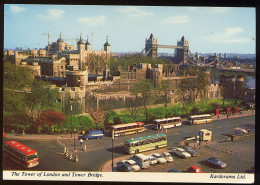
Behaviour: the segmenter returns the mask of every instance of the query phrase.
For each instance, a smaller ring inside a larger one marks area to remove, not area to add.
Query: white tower
[[[78,48],[79,59],[79,63],[78,70],[83,70],[84,58],[85,45],[84,44],[81,36],[80,35],[80,39],[77,44]]]

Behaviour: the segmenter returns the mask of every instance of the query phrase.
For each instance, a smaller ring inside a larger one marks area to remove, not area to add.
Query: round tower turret
[[[88,38],[85,44],[85,50],[89,51],[90,49],[91,51],[91,45],[88,40]]]
[[[107,35],[106,42],[104,45],[104,51],[107,51],[105,52],[110,53],[110,44],[108,42],[108,37]]]

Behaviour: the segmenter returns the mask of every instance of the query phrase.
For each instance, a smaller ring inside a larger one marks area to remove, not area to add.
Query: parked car
[[[205,173],[202,171],[201,170],[199,167],[196,166],[192,166],[188,168],[188,172],[197,173]]]
[[[179,173],[182,172],[176,169],[171,169],[167,172],[172,172]]]
[[[164,152],[160,155],[163,157],[168,161],[166,162],[173,162],[173,159],[170,153],[166,152]]]
[[[151,155],[147,155],[147,156],[149,159],[150,164],[157,164],[157,159],[156,159]]]
[[[174,154],[186,159],[186,158],[190,158],[191,156],[191,154],[187,153],[184,149],[180,148],[174,148],[172,151]]]
[[[124,164],[125,162],[124,163],[125,160],[121,161],[120,161],[116,163],[117,167]]]
[[[139,171],[141,169],[139,165],[133,160],[129,159],[130,160],[123,160],[122,162],[127,164],[131,166],[132,167],[134,171]]]
[[[228,165],[217,158],[213,157],[211,157],[206,159],[205,158],[206,163],[210,164],[211,165],[215,166],[219,168],[224,168]]]
[[[99,139],[104,137],[103,131],[101,130],[92,130],[94,131],[90,131],[86,134],[80,135],[78,136],[78,140],[82,139],[86,140],[91,139]]]
[[[117,167],[117,171],[120,172],[132,172],[135,170],[128,164],[124,163],[118,166]]]
[[[186,152],[190,153],[192,157],[197,156],[198,153],[190,147],[188,146],[183,146],[185,147],[182,147]]]
[[[157,158],[158,163],[162,164],[163,163],[167,163],[167,160],[158,153],[153,153],[152,155],[156,160]]]

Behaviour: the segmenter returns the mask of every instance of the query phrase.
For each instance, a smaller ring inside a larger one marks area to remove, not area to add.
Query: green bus
[[[127,153],[131,154],[135,153],[135,154],[149,150],[158,149],[163,147],[167,147],[167,139],[166,134],[160,133],[156,134],[154,134],[152,135],[139,137],[128,139],[125,142],[124,149]]]

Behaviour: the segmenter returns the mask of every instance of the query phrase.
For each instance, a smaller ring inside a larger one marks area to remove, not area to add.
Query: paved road
[[[57,139],[45,140],[44,138],[41,140],[31,140],[19,138],[15,139],[25,144],[38,151],[40,156],[40,165],[31,170],[44,170],[67,171],[99,171],[100,167],[108,160],[111,159],[112,151],[112,147],[111,137],[106,137],[99,140],[93,140],[83,141],[87,146],[87,150],[88,151],[84,152],[77,139],[76,142],[76,147],[77,151],[73,155],[78,155],[79,159],[79,163],[76,163],[69,160],[63,155],[63,149],[62,144],[66,144],[71,152],[74,147],[74,140],[69,138],[65,139],[59,139],[57,145]],[[254,132],[255,122],[255,116],[250,116],[248,117],[243,117],[225,120],[218,120],[213,122],[206,125],[185,125],[185,124],[180,127],[172,129],[168,129],[168,146],[173,146],[180,141],[185,137],[197,136],[200,129],[205,128],[213,131],[213,140],[225,140],[225,136],[222,136],[223,133],[232,132],[234,127],[241,127],[241,126],[249,128]],[[140,136],[152,134],[157,131],[151,130],[135,135],[132,135],[116,138],[114,142],[114,158],[126,155],[125,154],[122,149],[125,139],[130,138],[134,136]],[[4,163],[3,170],[20,170],[21,168],[4,159]]]

